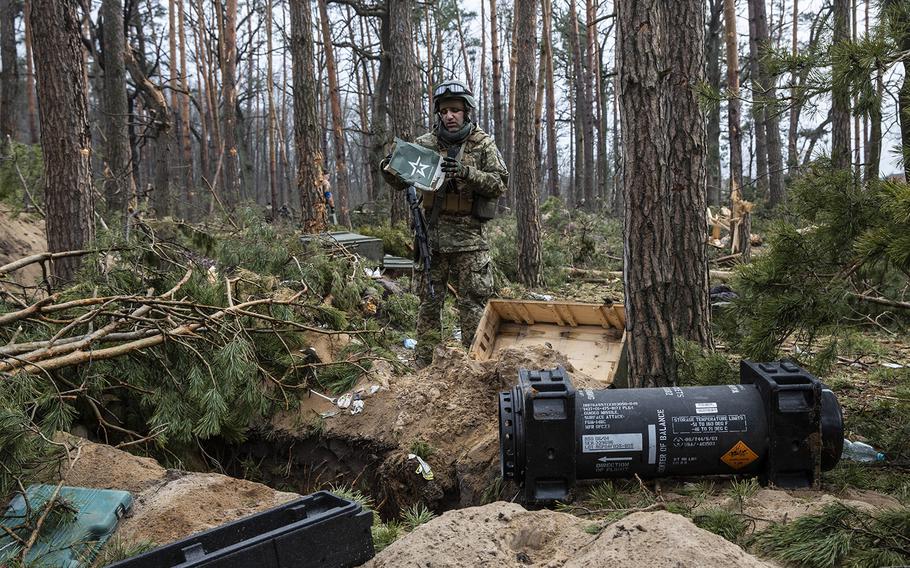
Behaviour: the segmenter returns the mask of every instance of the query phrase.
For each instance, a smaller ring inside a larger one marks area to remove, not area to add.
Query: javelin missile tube
[[[758,476],[761,482],[786,487],[807,487],[818,483],[821,471],[834,468],[841,454],[843,439],[842,412],[834,394],[814,376],[791,362],[757,363],[741,361],[739,385],[630,389],[576,390],[562,368],[538,371],[519,370],[519,385],[499,394],[500,458],[503,478],[524,484],[525,502],[565,501],[577,480],[638,476],[651,477],[738,474]]]

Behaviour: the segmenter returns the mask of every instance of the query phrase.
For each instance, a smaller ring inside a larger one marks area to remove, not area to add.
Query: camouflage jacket
[[[450,180],[446,200],[435,227],[430,228],[430,245],[434,251],[443,253],[488,250],[488,245],[484,236],[484,222],[470,215],[471,205],[475,195],[496,199],[506,191],[509,175],[501,155],[492,137],[476,125],[463,144],[460,161],[469,168],[467,178]],[[446,148],[432,131],[416,138],[415,143],[445,154]],[[393,187],[401,191],[408,186],[384,168],[390,159],[390,155],[381,164],[383,177]],[[434,195],[424,191],[423,202],[428,218]]]

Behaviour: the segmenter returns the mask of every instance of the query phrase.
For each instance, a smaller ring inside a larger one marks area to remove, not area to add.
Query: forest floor
[[[755,555],[754,538],[773,524],[785,524],[840,503],[871,513],[910,504],[910,481],[905,450],[884,464],[843,463],[824,475],[821,490],[785,491],[730,477],[618,481],[579,485],[574,502],[557,506],[555,510],[526,510],[514,502],[518,488],[500,482],[497,394],[514,386],[520,368],[566,367],[576,387],[600,387],[602,383],[577,371],[565,357],[549,348],[506,349],[491,361],[472,361],[454,339],[438,350],[433,365],[416,373],[406,365],[413,352],[396,346],[393,360],[376,359],[349,392],[361,396],[364,409],[355,414],[311,392],[298,406],[254,427],[243,444],[229,448],[222,472],[188,473],[105,445],[73,438],[81,447],[72,470],[63,477],[67,484],[129,490],[135,497],[134,508],[117,533],[116,542],[164,544],[319,489],[358,493],[382,517],[373,531],[379,553],[369,566],[754,566],[775,566],[774,561]],[[894,448],[906,448],[910,433],[905,411],[910,403],[910,342],[872,325],[849,336],[825,379],[843,406],[848,437]],[[0,264],[44,250],[43,220],[13,215],[12,210],[0,203]],[[599,302],[622,302],[622,284],[619,278],[577,279],[540,291],[559,299]],[[324,364],[344,357],[355,336],[341,334],[309,337],[307,342]],[[432,467],[432,481],[419,474],[415,454]],[[502,287],[500,297],[528,298],[525,290]],[[41,279],[40,267],[16,275],[32,283]],[[784,354],[807,354],[792,340],[781,347]],[[733,365],[740,357],[721,344],[717,350]],[[427,511],[416,526],[406,520],[408,512]],[[183,467],[205,469],[201,464],[186,462]]]

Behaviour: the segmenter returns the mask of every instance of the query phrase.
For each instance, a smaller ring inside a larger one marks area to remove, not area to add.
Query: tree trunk
[[[239,156],[236,139],[237,121],[236,71],[237,59],[236,35],[237,29],[237,0],[226,0],[224,11],[223,26],[223,38],[221,44],[222,86],[223,106],[222,110],[224,151],[223,158],[224,186],[224,193],[227,204],[234,205],[239,201],[241,193],[240,183]],[[221,4],[220,0],[215,5],[220,8]]]
[[[552,43],[552,7],[551,0],[543,0],[543,59],[541,65],[545,66],[546,112],[547,179],[548,183],[548,194],[553,197],[560,197],[557,149],[556,122],[555,109],[556,105],[555,94]]]
[[[784,169],[782,154],[782,146],[779,127],[779,118],[775,80],[768,71],[767,52],[772,45],[767,20],[764,0],[754,0],[756,8],[756,19],[757,45],[759,49],[758,61],[759,77],[764,120],[763,127],[767,144],[768,160],[768,204],[772,208],[783,202],[786,197],[783,177]]]
[[[798,149],[797,151],[799,117],[800,112],[797,102],[800,93],[798,89],[798,73],[796,68],[794,67],[791,73],[791,88],[790,92],[791,102],[788,133],[788,149],[787,170],[788,176],[792,177],[798,165]],[[798,17],[799,13],[798,8],[799,3],[798,0],[793,0],[792,15],[791,56],[795,59],[798,54]]]
[[[697,343],[705,349],[713,349],[710,325],[707,254],[705,240],[707,196],[705,163],[706,149],[705,120],[699,104],[698,88],[704,81],[705,41],[704,12],[701,0],[676,0],[666,5],[667,24],[664,37],[669,73],[667,94],[669,110],[668,121],[669,142],[668,165],[670,196],[670,222],[672,233],[669,252],[673,275],[668,295],[675,335]]]
[[[274,98],[273,67],[272,62],[273,47],[272,42],[272,11],[272,0],[266,0],[266,11],[267,61],[266,83],[267,95],[267,139],[269,196],[272,207],[273,221],[277,220],[279,208],[283,205],[278,189],[276,143],[276,138],[275,134],[277,129],[276,112]]]
[[[289,0],[289,7],[291,24],[290,45],[292,60],[294,111],[294,132],[297,151],[297,189],[299,193],[301,212],[301,226],[304,233],[318,233],[326,230],[325,204],[319,184],[322,176],[322,163],[323,159],[319,143],[320,129],[317,114],[316,85],[312,79],[315,75],[313,39],[312,33],[313,25],[309,0]]]
[[[126,45],[124,32],[123,9],[121,0],[104,0],[101,7],[101,14],[103,19],[104,89],[102,95],[103,109],[102,116],[104,135],[104,194],[106,198],[109,212],[123,223],[127,223],[127,207],[135,188],[132,182],[132,171],[130,163],[130,146],[128,129],[129,115],[126,85],[125,53]]]
[[[41,116],[41,143],[44,153],[44,165],[48,251],[56,252],[84,249],[92,246],[94,237],[90,131],[88,120],[85,72],[83,68],[83,53],[78,4],[76,0],[32,0],[31,15],[39,108]],[[52,274],[56,282],[71,282],[81,265],[81,255],[57,260],[53,263]]]
[[[33,45],[30,14],[31,10],[31,0],[25,0],[24,5],[24,23],[26,75],[26,83],[28,115],[27,120],[29,131],[29,136],[28,140],[30,144],[34,144],[38,142],[39,133],[38,132],[37,119],[38,115],[35,83],[33,69]]]
[[[585,95],[585,152],[586,156],[585,169],[585,199],[589,211],[595,211],[600,209],[597,198],[600,194],[596,177],[596,170],[597,158],[595,154],[594,128],[596,112],[596,102],[593,79],[597,69],[596,60],[596,41],[595,37],[596,23],[596,13],[593,0],[586,0],[585,45],[583,52],[584,61]]]
[[[15,0],[1,0],[0,5],[0,63],[2,63],[2,74],[0,74],[0,154],[6,156],[9,152],[9,142],[17,137],[16,128],[16,103],[18,99],[19,81],[16,41],[16,32],[15,23],[19,10],[19,2]]]
[[[761,5],[761,9],[764,10],[764,0],[748,0],[749,28],[749,72],[752,91],[752,100],[751,111],[753,124],[752,129],[752,134],[754,138],[754,151],[749,154],[754,157],[756,165],[755,177],[752,176],[751,163],[748,171],[757,195],[764,197],[769,197],[768,145],[765,130],[763,126],[765,122],[765,106],[763,102],[764,98],[761,81],[760,58],[760,47],[757,26],[756,4]]]
[[[575,0],[570,0],[569,7],[569,42],[572,55],[574,74],[574,96],[575,108],[574,119],[576,150],[574,179],[575,183],[574,192],[575,197],[574,202],[576,207],[581,206],[585,209],[589,209],[592,204],[586,201],[593,190],[588,187],[587,165],[591,157],[588,153],[589,146],[586,136],[586,128],[590,106],[586,101],[585,93],[584,62],[578,30],[578,19]]]
[[[747,211],[743,211],[742,192],[743,177],[742,156],[742,136],[740,118],[739,75],[738,46],[736,24],[735,0],[724,0],[724,11],[725,41],[727,65],[727,87],[730,94],[728,102],[728,130],[730,161],[730,183],[729,188],[733,218],[737,220],[742,219]],[[750,256],[750,240],[746,239],[744,248],[739,249],[744,260]]]
[[[184,208],[189,219],[195,219],[196,212],[195,207],[196,198],[194,189],[195,181],[191,136],[190,92],[189,87],[186,53],[187,49],[185,27],[185,19],[184,2],[180,0],[178,4],[178,32],[180,67],[180,84],[183,92],[180,98],[180,105],[181,121],[184,126],[181,132],[181,149],[185,168],[184,181],[184,193],[186,201]]]
[[[832,150],[831,155],[832,163],[835,168],[841,169],[850,167],[850,102],[848,84],[835,79],[832,83]],[[849,0],[833,0],[834,24],[833,43],[837,45],[846,43],[849,39]]]
[[[630,386],[641,387],[675,384],[676,366],[673,345],[673,331],[667,293],[672,274],[668,251],[671,235],[668,207],[667,164],[668,141],[666,135],[667,113],[662,74],[665,68],[665,59],[661,43],[663,22],[660,0],[620,0],[616,5],[618,28],[617,46],[623,140],[624,236],[624,285]]]
[[[721,129],[720,122],[720,105],[710,105],[707,115],[706,139],[707,155],[706,164],[708,205],[719,206],[721,202],[721,188],[722,182],[721,173],[720,138]],[[707,29],[705,50],[707,63],[706,72],[706,80],[708,85],[715,88],[721,88],[720,52],[722,41],[721,29],[723,24],[721,18],[723,7],[723,0],[710,0],[710,18]]]
[[[503,120],[502,107],[501,84],[502,64],[499,46],[497,5],[496,0],[489,0],[492,68],[492,94],[493,104],[494,138],[500,150],[507,146],[508,142],[503,135]]]
[[[390,83],[388,107],[391,132],[402,139],[413,140],[417,133],[420,122],[420,94],[417,59],[412,47],[412,15],[414,4],[411,0],[389,0],[388,4],[390,32],[389,38],[390,54]],[[391,218],[393,224],[407,219],[408,215],[403,192],[392,191],[392,206]]]
[[[325,0],[318,0],[325,57],[329,88],[329,100],[331,105],[333,142],[335,157],[336,182],[335,187],[338,200],[339,216],[340,223],[350,227],[349,206],[348,168],[345,149],[344,126],[344,119],[342,114],[338,81],[336,70],[335,58],[327,9]]]
[[[869,132],[868,157],[866,165],[865,178],[867,182],[878,179],[880,174],[879,169],[879,164],[881,156],[882,124],[881,98],[883,93],[882,71],[876,71],[876,94],[875,101],[869,113],[870,125]]]
[[[518,275],[523,284],[530,287],[540,286],[542,282],[540,273],[541,265],[540,226],[537,185],[537,167],[534,126],[535,100],[535,65],[538,51],[536,29],[537,0],[515,0],[515,34],[518,39],[516,65],[512,70],[515,76],[515,128],[514,181],[512,185],[515,191],[516,215],[518,226]]]

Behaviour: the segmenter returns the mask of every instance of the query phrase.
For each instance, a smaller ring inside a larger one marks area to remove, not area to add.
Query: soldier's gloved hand
[[[443,162],[441,168],[446,175],[446,177],[451,177],[461,179],[467,178],[469,173],[470,167],[462,164],[458,159],[447,156],[443,158]]]

